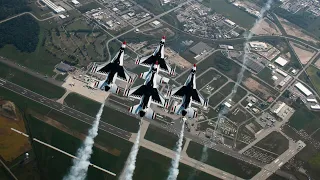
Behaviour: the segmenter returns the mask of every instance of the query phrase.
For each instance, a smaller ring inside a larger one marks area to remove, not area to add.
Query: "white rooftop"
[[[311,94],[313,93],[302,84],[299,82],[295,84],[295,88],[296,87],[307,96],[313,95]]]
[[[283,66],[287,64],[289,62],[287,60],[279,56],[275,61],[278,65]]]

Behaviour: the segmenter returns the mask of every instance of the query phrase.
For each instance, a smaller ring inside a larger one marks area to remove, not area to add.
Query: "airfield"
[[[169,84],[161,85],[159,89],[165,95],[167,90],[184,84],[193,63],[197,64],[197,88],[209,101],[209,107],[205,109],[197,107],[198,118],[187,120],[181,155],[179,179],[188,179],[192,172],[196,179],[235,179],[276,180],[280,177],[290,179],[296,178],[292,167],[306,168],[294,162],[311,160],[320,147],[318,115],[319,81],[317,74],[320,62],[319,48],[302,39],[311,37],[301,35],[302,31],[291,32],[288,23],[283,28],[272,14],[265,17],[262,23],[263,28],[253,30],[255,34],[247,61],[243,64],[243,32],[250,28],[256,17],[253,13],[260,8],[248,2],[239,5],[251,11],[245,11],[237,7],[234,2],[230,3],[220,0],[216,3],[172,0],[169,5],[144,0],[123,2],[117,0],[112,2],[79,0],[80,5],[74,5],[69,2],[61,1],[62,6],[66,6],[65,19],[51,13],[52,9],[44,8],[40,9],[35,2],[36,16],[42,19],[40,39],[36,53],[21,56],[19,60],[11,61],[21,54],[12,45],[0,49],[0,82],[0,98],[12,101],[23,112],[26,125],[26,133],[35,139],[30,153],[32,158],[29,162],[39,161],[40,170],[45,172],[53,179],[60,179],[71,165],[71,161],[92,123],[101,103],[105,103],[91,163],[99,168],[89,167],[88,179],[116,179],[112,174],[120,174],[140,127],[141,129],[140,148],[137,159],[137,165],[133,179],[165,179],[171,159],[175,157],[175,147],[182,124],[181,117],[172,113],[169,109],[151,106],[158,113],[155,120],[143,119],[140,125],[140,118],[128,112],[128,108],[139,102],[123,96],[123,89],[140,85],[144,81],[137,76],[148,69],[134,64],[135,57],[151,53],[163,34],[167,35],[166,50],[166,60],[172,65],[177,67],[177,75],[171,78]],[[133,84],[121,84],[121,92],[117,95],[102,91],[91,87],[93,76],[89,72],[93,61],[100,63],[111,59],[118,50],[123,40],[128,42],[124,66],[135,76]],[[77,59],[78,64],[74,66],[75,71],[60,72],[57,68],[63,58],[69,62],[75,62],[73,58]],[[23,155],[15,161],[8,163],[13,175],[20,179],[22,170],[14,165],[23,159]],[[237,82],[242,66],[244,71],[242,82]],[[226,106],[229,111],[221,117],[217,117]],[[209,20],[211,28],[201,29]],[[285,34],[284,30],[300,36],[296,37]],[[237,85],[237,93],[231,97],[232,90]],[[206,160],[202,156],[204,149],[208,150]],[[49,171],[60,164],[57,173]],[[44,63],[40,57],[49,57]],[[302,90],[297,87],[297,82],[303,86]],[[31,64],[29,59],[34,59],[36,63]],[[51,29],[49,33],[42,29]],[[300,121],[307,116],[308,120]],[[186,16],[194,19],[186,20]],[[154,7],[160,7],[153,12]],[[210,13],[204,16],[200,13]],[[280,23],[285,22],[280,17]],[[31,163],[24,163],[29,167]]]

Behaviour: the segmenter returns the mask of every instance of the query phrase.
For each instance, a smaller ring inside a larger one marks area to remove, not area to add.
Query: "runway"
[[[87,124],[92,125],[93,122],[95,118],[87,115],[81,112],[71,108],[52,100],[20,86],[0,78],[0,87],[3,87],[9,90],[27,98],[46,106],[53,109],[79,120]],[[128,140],[130,139],[132,133],[126,131],[107,123],[101,121],[99,127],[99,129],[119,137],[123,139]]]

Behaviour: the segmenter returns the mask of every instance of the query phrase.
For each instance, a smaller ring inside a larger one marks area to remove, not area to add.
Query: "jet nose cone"
[[[183,109],[181,113],[183,117],[184,116],[187,114],[187,111],[184,110]]]
[[[145,112],[143,111],[139,111],[139,115],[140,117],[144,117],[145,116]]]
[[[126,42],[125,40],[122,44],[122,47],[125,48],[126,46]]]

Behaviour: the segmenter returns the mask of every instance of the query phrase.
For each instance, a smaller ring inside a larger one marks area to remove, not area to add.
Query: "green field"
[[[139,127],[139,121],[137,118],[130,116],[118,111],[106,106],[105,105],[101,118],[101,120],[105,122],[113,125],[122,129],[132,132],[137,132]],[[101,105],[100,103],[75,93],[71,93],[66,97],[65,102],[68,106],[75,109],[80,111],[93,117],[95,117]]]
[[[17,84],[25,88],[44,96],[50,98],[54,98],[59,99],[65,93],[65,89],[52,84],[33,76],[19,70],[6,65],[0,62],[0,77]]]
[[[320,91],[320,69],[319,71],[316,67],[312,66],[309,66],[307,69],[307,74],[308,72],[309,78],[310,78],[312,83],[315,87],[317,89],[315,89],[318,93],[319,95]]]
[[[167,131],[153,126],[149,126],[144,138],[152,142],[160,145],[169,149],[174,150],[176,145],[176,143],[178,140],[179,139],[178,136],[177,136],[172,133],[167,132]],[[184,138],[183,143],[184,145],[185,140]]]
[[[257,76],[266,82],[271,86],[274,86],[274,80],[271,79],[272,75],[273,77],[272,72],[269,68],[265,67],[264,69],[257,74]]]
[[[320,122],[319,117],[315,112],[311,112],[310,110],[305,107],[300,107],[302,108],[296,109],[296,110],[292,116],[290,117],[289,124],[292,127],[298,130],[304,129],[305,130],[310,133],[311,133],[319,127],[320,127]]]
[[[232,121],[236,123],[237,124],[239,124],[251,118],[252,116],[244,109],[240,106],[238,106],[236,107],[240,109],[238,113],[236,115],[232,114],[233,111],[228,113],[226,116],[227,117]]]
[[[240,177],[245,179],[249,179],[251,178],[260,171],[260,168],[254,166],[244,162],[236,159],[232,157],[211,149],[208,149],[208,157],[206,161],[203,162],[222,170]],[[188,156],[195,159],[200,160],[201,158],[203,146],[199,144],[192,142],[190,142],[187,152]]]
[[[98,102],[85,97],[76,93],[70,93],[65,99],[64,101],[68,106],[84,113],[89,115],[93,117],[95,117],[95,116],[99,110],[101,103]]]
[[[156,15],[157,15],[164,12],[164,11],[168,10],[169,7],[167,6],[162,6],[160,0],[135,0],[135,2],[136,2],[142,6],[143,7],[150,11]]]
[[[214,107],[220,103],[225,97],[224,95],[219,92],[216,93],[209,98],[209,105],[213,107]]]
[[[77,150],[80,146],[83,143],[78,139],[51,126],[30,116],[28,118],[29,132],[32,136],[40,140],[50,144],[67,152],[75,155]],[[69,169],[72,164],[72,160],[67,156],[57,151],[51,149],[41,144],[35,142],[33,145],[33,149],[40,167],[42,167],[41,173],[42,172],[50,179],[61,179],[67,173]],[[90,162],[113,172],[117,172],[123,164],[122,161],[119,167],[117,162],[119,162],[120,157],[115,156],[93,146],[93,153]],[[88,179],[94,178],[94,179],[98,178],[99,179],[104,178],[111,179],[115,179],[115,178],[89,166]]]
[[[96,2],[90,2],[86,4],[84,4],[81,6],[77,8],[81,13],[84,13],[93,9],[99,8],[103,8],[104,7],[100,7],[102,6]]]
[[[204,0],[203,3],[206,6],[212,8],[213,11],[217,13],[221,14],[232,21],[241,26],[245,28],[250,29],[253,25],[255,21],[256,18],[248,13],[238,8],[225,0]]]
[[[214,69],[210,69],[210,70],[200,76],[198,74],[197,79],[197,88],[200,89],[210,82],[211,81],[216,77],[219,75],[220,76],[222,76],[216,80],[215,80],[209,84],[215,85],[214,86],[215,89],[217,87],[215,86],[220,86],[226,82],[227,80],[227,78],[226,78],[215,70]]]
[[[0,48],[0,55],[18,63],[31,69],[41,73],[50,75],[50,76],[55,74],[53,71],[55,65],[59,63],[61,60],[53,55],[47,52],[46,47],[42,46],[46,39],[46,35],[50,29],[56,26],[56,23],[52,23],[51,21],[46,21],[48,22],[39,22],[40,27],[40,31],[38,44],[35,51],[31,53],[24,52],[20,52],[17,48],[12,45],[7,45],[2,48]]]
[[[270,151],[279,155],[280,155],[288,149],[289,145],[289,141],[281,133],[274,131],[257,143],[256,146],[266,150]]]

